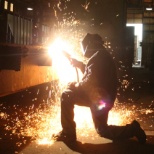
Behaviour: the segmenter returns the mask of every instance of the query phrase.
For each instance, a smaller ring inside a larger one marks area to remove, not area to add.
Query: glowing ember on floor
[[[39,140],[38,138],[37,143],[40,145],[50,145],[54,143],[54,141],[53,141],[48,138],[44,138]]]

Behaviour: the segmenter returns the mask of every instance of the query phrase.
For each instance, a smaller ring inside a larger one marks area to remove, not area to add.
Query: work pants
[[[74,90],[70,90],[68,89],[62,93],[61,100],[61,122],[62,128],[64,133],[70,136],[76,136],[76,124],[74,120],[74,105],[85,106],[90,107],[91,113],[95,128],[98,134],[102,137],[107,138],[113,140],[118,140],[127,139],[133,137],[133,126],[130,124],[128,124],[124,126],[118,126],[108,125],[107,123],[109,111],[111,110],[112,106],[107,104],[106,105],[106,106],[101,109],[98,110],[97,106],[91,102],[86,94],[82,91]]]

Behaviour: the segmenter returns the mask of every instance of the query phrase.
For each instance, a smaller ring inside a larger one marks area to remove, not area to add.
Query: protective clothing
[[[88,58],[89,58],[96,52],[96,48],[98,49],[97,45],[102,46],[104,43],[102,40],[101,36],[97,34],[92,34],[88,33],[84,38],[82,42],[82,47],[83,55]]]
[[[114,104],[116,98],[117,88],[117,82],[116,67],[112,58],[108,51],[103,47],[101,37],[97,34],[91,35],[93,34],[87,34],[83,40],[83,48],[87,57],[91,56],[87,64],[86,65],[81,62],[76,63],[83,73],[82,81],[78,82],[78,86],[72,86],[62,93],[61,100],[61,122],[63,130],[62,131],[65,136],[76,138],[76,124],[74,120],[74,105],[77,105],[90,107],[91,112],[96,131],[102,137],[114,140],[119,140],[129,138],[135,135],[134,127],[131,123],[125,126],[109,126],[107,123],[108,118],[108,114]],[[145,143],[146,137],[143,130],[139,126],[137,127],[143,136],[142,139]]]

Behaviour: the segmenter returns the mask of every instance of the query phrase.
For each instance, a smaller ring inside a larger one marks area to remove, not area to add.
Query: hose
[[[76,72],[77,76],[77,82],[79,82],[79,75],[77,67],[75,67]]]

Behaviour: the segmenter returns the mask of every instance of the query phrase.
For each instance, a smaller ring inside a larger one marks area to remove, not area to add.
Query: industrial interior
[[[26,0],[22,1],[18,0],[10,1],[5,1],[1,0],[0,5],[0,12],[1,16],[0,21],[1,22],[0,27],[0,50],[1,54],[0,69],[1,69],[0,76],[0,94],[3,95],[21,90],[22,89],[50,81],[52,77],[48,70],[52,62],[46,58],[49,57],[40,55],[46,51],[44,49],[48,41],[53,39],[60,28],[60,23],[64,21],[64,17],[69,15],[70,11],[74,10],[75,21],[82,20],[79,22],[87,22],[89,19],[89,31],[92,32],[100,33],[106,41],[111,42],[112,48],[116,48],[113,54],[118,57],[118,61],[123,61],[126,68],[138,67],[153,70],[154,68],[154,54],[153,46],[154,42],[153,35],[154,24],[153,13],[153,0],[139,0],[117,1],[115,4],[117,9],[115,9],[106,5],[111,1],[104,5],[102,1],[99,10],[102,9],[101,15],[98,15],[97,10],[95,15],[92,14],[93,12],[84,11],[83,8],[79,13],[77,9],[74,9],[74,5],[84,5],[84,1],[77,2],[73,1],[68,2],[63,1],[61,2],[53,0],[40,1],[30,0],[31,1]],[[76,24],[76,26],[72,25],[76,32],[69,32],[75,36],[81,26]],[[39,58],[30,55],[35,52]],[[88,27],[84,25],[82,29],[86,29],[88,33]],[[33,63],[28,65],[30,58]],[[62,8],[68,5],[66,11]],[[110,13],[107,13],[107,9],[111,9]],[[95,24],[96,28],[91,26],[91,24]],[[66,15],[62,15],[62,10]],[[84,15],[80,15],[83,10]],[[91,21],[91,17],[96,20]],[[18,80],[22,80],[20,84]],[[11,54],[13,56],[7,56]],[[40,76],[39,79],[36,77]],[[103,24],[101,28],[101,23]],[[68,25],[67,29],[69,29]],[[14,55],[18,54],[18,56]]]
[[[115,55],[118,56],[118,61],[123,61],[124,65],[130,69],[133,67],[142,67],[150,70],[154,70],[154,58],[153,45],[154,41],[153,36],[154,23],[153,14],[153,0],[137,0],[119,1],[115,2],[116,10],[107,4],[111,2],[102,2],[98,9],[98,11],[102,9],[101,15],[98,15],[97,11],[92,8],[96,13],[85,11],[82,6],[80,11],[74,8],[74,5],[84,5],[84,1],[77,2],[73,1],[68,2],[63,1],[49,0],[44,1],[26,0],[22,1],[18,0],[10,1],[5,1],[1,0],[0,5],[0,12],[1,16],[0,21],[1,22],[0,27],[0,50],[1,54],[0,69],[1,69],[0,76],[0,94],[3,95],[21,90],[22,89],[47,82],[51,80],[53,74],[49,74],[47,79],[46,75],[49,73],[50,63],[45,55],[45,59],[42,55],[37,59],[30,54],[34,52],[41,55],[45,50],[39,48],[46,48],[46,42],[53,39],[60,28],[60,24],[64,21],[65,16],[69,16],[69,12],[74,9],[74,22],[80,20],[80,22],[90,22],[89,31],[87,25],[82,26],[82,29],[92,32],[100,33],[106,41],[111,42],[112,48],[116,48]],[[72,26],[76,32],[69,32],[75,36],[81,26],[76,24]],[[30,58],[34,62],[28,65]],[[96,28],[91,26],[91,24],[95,24]],[[107,9],[113,10],[108,13]],[[40,79],[36,78],[37,76],[41,76]],[[64,11],[65,5],[68,5]],[[92,18],[96,19],[93,21],[90,19]],[[18,80],[22,80],[20,84]],[[10,54],[14,56],[7,56]],[[19,54],[18,57],[14,55]],[[84,14],[82,15],[82,10]],[[67,29],[69,29],[68,25]]]
[[[54,92],[55,85],[58,81],[58,77],[53,68],[53,59],[49,55],[48,48],[58,36],[63,36],[63,39],[71,41],[72,44],[78,44],[73,48],[80,56],[80,42],[86,33],[97,33],[101,35],[104,41],[105,46],[114,57],[117,67],[119,82],[119,92],[124,93],[123,87],[127,87],[134,77],[134,69],[138,74],[135,80],[137,81],[142,79],[139,72],[147,72],[143,75],[153,73],[154,69],[154,0],[82,0],[0,0],[0,112],[2,116],[6,112],[11,115],[15,115],[14,114],[10,107],[17,104],[22,107],[26,105],[28,107],[34,104],[34,108],[37,108],[40,104],[49,102],[51,98],[55,100],[59,95]],[[64,68],[65,74],[70,77],[70,72]],[[152,77],[148,75],[149,82],[153,81]],[[60,59],[56,59],[57,62],[61,63]],[[3,121],[0,125],[0,127],[3,127]],[[51,54],[55,49],[51,49]],[[7,106],[11,109],[7,111]],[[1,143],[3,137],[0,137]],[[62,46],[60,43],[58,46]]]

